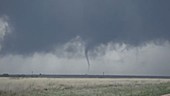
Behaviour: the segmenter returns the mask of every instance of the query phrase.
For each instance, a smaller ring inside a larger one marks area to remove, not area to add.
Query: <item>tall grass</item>
[[[170,93],[170,80],[168,79],[110,79],[102,78],[104,79],[98,78],[0,78],[0,96],[161,96],[159,95]]]

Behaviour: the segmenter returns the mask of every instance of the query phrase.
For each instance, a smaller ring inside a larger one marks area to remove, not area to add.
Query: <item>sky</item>
[[[36,74],[93,74],[99,75],[104,73],[110,75],[170,75],[170,26],[170,9],[170,0],[0,0],[0,74],[6,73],[13,74],[30,74],[33,72]]]

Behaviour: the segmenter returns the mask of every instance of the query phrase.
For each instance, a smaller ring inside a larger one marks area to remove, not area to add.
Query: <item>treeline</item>
[[[30,75],[26,74],[13,74],[15,75],[5,73],[4,74],[0,74],[0,77],[41,77],[41,74],[34,74]]]
[[[86,75],[62,75],[48,74],[9,74],[3,73],[5,74],[1,74],[0,77],[36,77],[51,78],[157,78],[170,79],[170,76],[142,76],[128,75],[103,75],[105,74],[101,75],[90,75],[84,74]]]

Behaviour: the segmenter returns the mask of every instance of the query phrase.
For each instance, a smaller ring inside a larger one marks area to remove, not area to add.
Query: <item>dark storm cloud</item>
[[[170,6],[169,8],[170,1],[168,0],[120,0],[59,0],[0,0],[0,15],[6,15],[10,17],[10,21],[15,29],[9,37],[4,41],[3,46],[2,53],[20,53],[18,54],[30,53],[40,51],[46,51],[51,50],[54,46],[59,45],[77,36],[79,36],[86,40],[88,44],[88,48],[91,48],[99,44],[104,43],[111,42],[109,41],[122,43],[123,42],[132,45],[139,45],[147,42],[151,40],[158,40],[156,39],[165,40],[169,40],[170,34],[170,17]]]

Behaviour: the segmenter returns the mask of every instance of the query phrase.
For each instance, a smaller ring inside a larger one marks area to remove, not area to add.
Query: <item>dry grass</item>
[[[170,94],[166,94],[164,95],[160,95],[163,96],[170,96]]]
[[[112,96],[159,96],[163,94],[165,94],[170,93],[170,80],[168,79],[110,79],[102,78],[104,79],[98,78],[0,78],[0,96],[62,96]]]

